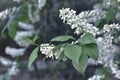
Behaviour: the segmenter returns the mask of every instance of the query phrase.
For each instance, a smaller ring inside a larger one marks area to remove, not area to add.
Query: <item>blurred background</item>
[[[24,55],[15,57],[5,53],[7,45],[8,46],[16,48],[23,48],[23,45],[22,47],[9,35],[10,33],[10,31],[6,29],[9,26],[19,26],[15,22],[23,22],[27,24],[34,25],[34,30],[36,33],[31,35],[37,35],[38,37],[36,43],[40,44],[43,43],[49,43],[52,38],[61,35],[71,35],[75,37],[79,37],[79,35],[75,35],[73,30],[66,25],[62,21],[59,17],[59,9],[65,8],[69,8],[74,9],[77,13],[77,14],[81,12],[82,11],[90,10],[93,9],[93,5],[96,3],[91,0],[47,0],[45,6],[38,10],[39,9],[36,9],[36,5],[35,1],[38,1],[36,0],[24,0],[20,2],[19,1],[21,0],[0,0],[0,12],[1,12],[7,9],[12,8],[15,6],[17,11],[9,15],[4,20],[0,19],[0,80],[86,80],[94,74],[96,70],[102,67],[102,65],[88,65],[85,75],[82,75],[74,69],[70,61],[66,61],[66,62],[49,59],[46,59],[44,62],[43,60],[45,56],[40,54],[36,61],[34,63],[31,70],[29,70],[27,66],[28,62],[29,55],[30,55],[35,46],[28,45],[26,49]],[[32,13],[36,21],[32,21],[27,13],[29,13],[29,11],[28,10],[30,5],[27,4],[31,4],[32,8],[32,12],[34,12],[36,11],[36,13]],[[109,74],[108,74],[110,78],[106,79],[107,80],[117,80]],[[17,31],[22,31],[25,30],[18,27],[16,27]],[[12,29],[13,33],[15,30]],[[31,38],[32,38],[32,36],[28,36]],[[18,9],[22,7],[22,9]],[[36,15],[37,17],[37,18],[35,17]],[[11,24],[12,21],[14,24],[13,23]],[[13,34],[12,34],[13,36],[15,35]],[[11,16],[12,14],[12,18]],[[11,74],[10,72],[11,70]]]

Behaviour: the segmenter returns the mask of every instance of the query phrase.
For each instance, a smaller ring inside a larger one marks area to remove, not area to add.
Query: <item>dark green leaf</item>
[[[79,58],[81,55],[81,47],[80,47],[77,45],[68,45],[70,46],[66,46],[64,50],[64,52],[65,56],[66,56],[73,61],[77,63],[79,63]]]
[[[103,28],[106,23],[107,25],[107,21],[104,19],[97,21],[95,25],[100,29],[102,29]]]
[[[26,37],[24,37],[23,40],[28,43],[33,44],[35,43],[30,39]]]
[[[28,68],[31,69],[31,66],[35,60],[38,56],[39,47],[38,47],[34,49],[31,54],[29,58],[28,64]]]
[[[18,25],[18,21],[13,21],[10,25],[8,29],[8,33],[10,37],[14,38],[17,32],[16,26]]]
[[[78,41],[84,45],[85,44],[86,44],[96,43],[96,41],[94,37],[91,33],[86,33],[86,34],[79,38]]]
[[[88,56],[84,53],[82,51],[82,53],[79,59],[79,64],[75,63],[77,62],[72,61],[72,63],[75,69],[81,73],[84,74],[85,71],[88,63]]]
[[[89,54],[87,55],[94,59],[97,60],[98,60],[99,55],[99,51],[97,46],[94,42],[94,44],[90,44],[84,45],[82,47],[82,51],[87,54]]]
[[[63,42],[68,40],[71,39],[75,40],[76,39],[71,36],[59,36],[54,38],[50,41],[59,41]]]

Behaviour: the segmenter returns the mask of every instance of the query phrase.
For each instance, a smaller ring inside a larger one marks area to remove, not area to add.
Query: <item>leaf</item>
[[[52,49],[53,54],[62,47],[66,45],[65,44],[61,44],[56,46],[54,46],[56,47]]]
[[[83,74],[84,74],[85,71],[87,67],[88,61],[88,56],[84,53],[82,51],[82,53],[79,59],[79,64],[75,63],[77,62],[72,61],[73,67],[78,71]]]
[[[59,61],[64,59],[65,57],[64,51],[62,51],[58,59]]]
[[[25,37],[22,39],[26,42],[34,45],[35,43],[30,39],[26,37]]]
[[[50,41],[59,41],[63,42],[68,40],[71,39],[75,40],[76,39],[71,36],[59,36],[54,38]]]
[[[114,19],[114,18],[116,14],[116,9],[112,8],[110,8],[107,13],[106,16],[107,14],[107,18],[109,21]]]
[[[77,45],[68,45],[70,46],[66,46],[64,50],[64,52],[65,56],[66,56],[73,61],[77,63],[79,63],[79,58],[81,55],[81,47],[80,47]]]
[[[35,42],[38,38],[38,36],[34,36],[32,41]]]
[[[86,33],[86,34],[79,38],[78,41],[84,45],[85,44],[86,44],[96,43],[96,41],[94,37],[91,33]]]
[[[8,29],[8,35],[13,38],[14,38],[17,32],[16,26],[18,25],[18,21],[13,21],[10,25]]]
[[[31,66],[35,60],[38,56],[39,47],[38,47],[34,49],[31,54],[29,58],[28,64],[28,68],[31,69]]]
[[[98,60],[99,55],[99,51],[97,46],[94,42],[93,44],[89,44],[85,45],[82,46],[82,51],[95,60]]]
[[[102,29],[103,28],[106,23],[107,25],[107,21],[104,19],[98,21],[94,24],[100,29]]]

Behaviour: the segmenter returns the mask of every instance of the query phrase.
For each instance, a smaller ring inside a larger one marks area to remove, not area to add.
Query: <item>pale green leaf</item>
[[[70,46],[66,46],[64,50],[64,52],[65,56],[66,56],[73,61],[77,63],[79,63],[79,58],[81,55],[81,47],[80,47],[77,45],[68,45]]]
[[[63,42],[68,40],[71,39],[75,40],[76,39],[71,36],[59,36],[54,38],[50,41],[58,41]]]
[[[78,71],[83,74],[84,74],[85,71],[88,63],[88,56],[84,53],[82,53],[79,59],[79,64],[75,63],[77,62],[72,61],[73,67]]]
[[[86,33],[86,34],[78,39],[78,41],[84,45],[85,44],[96,43],[96,41],[94,37],[91,33]]]
[[[38,47],[34,49],[31,54],[29,58],[28,64],[28,68],[32,69],[31,68],[31,66],[35,60],[38,56],[39,47]]]

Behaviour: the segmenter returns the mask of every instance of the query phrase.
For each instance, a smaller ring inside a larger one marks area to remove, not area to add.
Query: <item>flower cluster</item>
[[[85,19],[89,22],[97,22],[95,21],[103,19],[107,16],[106,15],[105,16],[106,12],[100,9],[93,9],[95,10],[82,11],[82,12],[78,14],[78,17],[81,19]]]
[[[64,49],[63,47],[62,47],[54,53],[53,52],[52,50],[54,50],[52,49],[56,47],[52,44],[51,45],[47,43],[48,44],[41,44],[40,50],[42,55],[43,54],[46,55],[47,58],[50,58],[55,59],[53,58],[58,59],[60,55]]]
[[[89,80],[100,80],[104,78],[104,75],[94,75],[94,76],[88,79]]]
[[[70,25],[72,29],[75,29],[75,33],[79,34],[83,32],[88,32],[94,34],[92,35],[96,35],[96,34],[98,30],[99,29],[94,26],[93,25],[93,24],[88,23],[87,19],[81,18],[84,16],[82,15],[83,13],[82,14],[80,13],[82,16],[80,19],[80,15],[76,15],[76,11],[72,10],[68,9],[70,8],[65,8],[64,10],[64,8],[60,10],[60,15],[59,15],[65,24],[66,21],[66,24]]]
[[[7,54],[13,57],[16,57],[24,55],[25,49],[23,48],[17,48],[19,49],[16,48],[6,47],[5,51],[6,53]]]
[[[28,12],[29,20],[33,23],[38,22],[40,19],[39,13],[40,15],[39,10],[40,9],[36,9],[33,13],[32,8],[32,4],[28,4]]]
[[[53,55],[52,50],[54,47],[53,45],[45,44],[41,44],[40,50],[42,54],[46,55],[47,58],[53,58],[54,53]]]
[[[8,59],[1,56],[0,57],[0,62],[2,65],[9,66],[12,64],[12,61]]]
[[[119,69],[117,64],[114,64],[116,63],[111,60],[110,63],[110,68],[113,74],[115,74],[115,77],[119,79],[120,79],[120,69]]]
[[[5,10],[1,12],[0,13],[0,19],[3,20],[5,19],[15,12],[16,8],[17,7],[12,7],[14,8],[10,8]]]
[[[46,0],[38,0],[38,7],[41,11],[42,7],[44,7],[44,6],[46,2]]]

